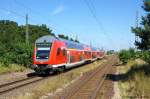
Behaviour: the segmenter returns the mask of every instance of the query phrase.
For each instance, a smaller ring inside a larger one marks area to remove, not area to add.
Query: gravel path
[[[112,99],[122,99],[120,95],[120,92],[119,85],[118,81],[115,81],[114,84],[114,90],[113,88],[114,92],[114,97],[113,95]],[[118,75],[119,74],[118,67],[115,74]]]

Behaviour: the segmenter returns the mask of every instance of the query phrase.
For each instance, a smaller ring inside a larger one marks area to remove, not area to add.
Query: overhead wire
[[[24,19],[26,18],[26,15],[23,15],[15,11],[4,8],[0,7],[0,9],[6,12],[8,12],[14,15]],[[31,21],[35,22],[37,21],[32,18],[30,18]]]
[[[85,0],[84,1],[85,3],[89,9],[89,10],[91,13],[93,17],[97,23],[99,27],[99,28],[103,30],[103,34],[111,41],[112,44],[113,42],[111,38],[109,38],[109,37],[105,30],[103,26],[99,20],[97,16],[94,11],[95,10],[96,10],[93,3],[92,2],[91,0],[89,4],[89,1]],[[22,3],[17,1],[18,0],[14,0],[17,4],[27,9],[31,12],[32,12],[37,15],[38,13],[38,15],[42,13],[40,13],[34,10],[29,7],[28,7]],[[20,17],[24,18],[26,17],[14,11],[6,9],[7,8],[0,8],[1,9],[5,11],[7,11]],[[51,26],[51,28],[54,28],[56,30],[62,31],[57,28]],[[43,18],[41,15],[42,19],[43,19]],[[49,21],[51,20],[46,20]]]
[[[41,16],[41,15],[44,15],[42,13],[38,12],[38,11],[34,10],[22,3],[23,2],[17,1],[17,0],[13,0],[17,4],[23,7],[23,8],[28,9],[30,12],[34,13],[36,15],[40,16],[43,20],[51,22],[51,24],[50,25],[53,25],[53,27],[51,26],[53,28],[56,30],[62,31],[65,32],[68,31],[69,33],[72,32],[73,33],[73,31],[63,26],[59,25],[58,23],[54,23],[54,22],[52,22],[52,20],[49,19],[47,19],[47,17],[44,16]],[[59,27],[59,29],[58,28],[54,27],[54,24],[57,25],[57,27]],[[43,17],[44,17],[44,18]],[[52,23],[53,23],[53,24]]]
[[[115,44],[114,43],[114,42],[110,37],[106,31],[103,25],[98,18],[96,13],[96,9],[92,1],[91,0],[87,1],[89,0],[83,0],[86,5],[88,8],[93,18],[96,22],[98,25],[100,29],[102,29],[103,32],[102,33],[104,34],[111,44],[113,44],[114,47],[117,48]]]

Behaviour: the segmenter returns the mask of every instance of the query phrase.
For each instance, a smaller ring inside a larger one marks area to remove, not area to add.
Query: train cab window
[[[63,50],[63,55],[65,56],[67,51],[64,49]]]
[[[57,55],[60,55],[61,49],[59,47],[57,50]]]

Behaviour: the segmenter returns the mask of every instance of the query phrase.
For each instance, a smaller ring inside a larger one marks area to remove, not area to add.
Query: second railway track
[[[15,81],[11,81],[6,83],[0,84],[0,95],[7,94],[9,92],[11,92],[16,89],[26,86],[30,84],[35,83],[39,81],[41,81],[50,77],[58,76],[56,75],[58,74],[54,75],[53,75],[45,77],[39,77],[36,75],[29,77],[20,79]],[[60,74],[66,74],[64,73],[68,71],[66,71],[63,73]]]
[[[76,83],[69,87],[69,89],[65,90],[61,95],[57,95],[57,97],[51,99],[96,99],[97,95],[97,91],[98,93],[105,79],[106,75],[109,71],[111,68],[111,67],[115,62],[115,58],[111,58],[113,57],[107,59],[107,62],[105,62],[98,68],[83,74],[83,77],[80,78],[79,82]],[[35,76],[33,77],[25,78],[15,81],[14,81],[0,85],[0,95],[7,94],[9,92],[13,92],[13,90],[18,89],[20,88],[36,82],[41,81],[50,77],[52,76],[46,77],[39,77]]]
[[[98,92],[99,93],[103,85],[106,78],[106,76],[112,68],[112,64],[113,65],[115,64],[117,60],[116,56],[113,57],[109,58],[108,61],[101,66],[96,69],[85,74],[77,81],[71,85],[67,87],[68,88],[64,89],[64,91],[59,93],[51,99],[99,99],[98,96],[99,96]]]
[[[35,82],[40,81],[44,79],[45,79],[45,78],[34,76],[36,77],[31,77],[22,79],[20,80],[14,81],[0,85],[0,95],[4,94],[13,90],[27,85]]]

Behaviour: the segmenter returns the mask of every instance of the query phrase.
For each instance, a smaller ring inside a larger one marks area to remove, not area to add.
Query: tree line
[[[7,20],[0,20],[0,63],[3,64],[5,65],[3,66],[9,66],[9,64],[20,64],[26,66],[30,66],[32,63],[32,59],[34,44],[35,40],[40,37],[46,35],[50,35],[56,37],[56,36],[52,31],[52,30],[45,25],[46,24],[38,25],[32,25],[30,24],[28,25],[29,29],[29,44],[25,43],[26,37],[25,39],[25,34],[26,26],[24,25],[18,25],[18,23],[13,21]],[[62,34],[59,34],[58,37],[61,38],[68,40],[74,41],[76,42],[80,42],[77,40],[73,40],[75,39],[69,38],[69,37]]]

